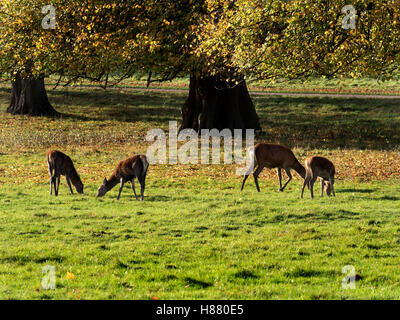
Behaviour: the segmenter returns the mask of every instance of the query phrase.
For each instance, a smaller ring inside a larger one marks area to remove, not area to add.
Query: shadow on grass
[[[232,275],[234,278],[247,279],[256,279],[260,277],[253,272],[248,270],[242,270],[237,272]]]
[[[298,267],[293,270],[294,271],[286,272],[285,275],[286,277],[291,278],[300,278],[323,277],[332,277],[336,276],[340,274],[341,273],[335,270],[317,270]]]
[[[94,89],[76,90],[61,89],[55,90],[47,90],[50,102],[59,114],[51,118],[69,119],[81,121],[94,121],[115,120],[127,122],[146,121],[163,121],[166,119],[179,119],[180,115],[180,109],[186,99],[185,95],[180,93],[156,92],[122,92],[115,90],[98,90]],[[7,88],[0,88],[0,98],[6,97],[10,95],[10,90]]]
[[[33,257],[27,256],[11,255],[13,256],[4,257],[0,259],[1,263],[14,263],[18,265],[24,265],[30,263],[36,263],[40,264],[45,262],[60,263],[62,262],[66,259],[62,256],[56,255],[40,257]]]
[[[263,132],[257,139],[299,147],[324,149],[341,148],[372,149],[379,150],[391,150],[397,148],[400,144],[400,135],[398,118],[400,114],[399,99],[379,99],[316,97],[253,96]],[[49,89],[48,93],[51,103],[61,114],[61,118],[83,121],[97,121],[114,120],[122,122],[134,122],[141,121],[154,123],[154,125],[165,125],[170,120],[180,120],[181,107],[185,101],[186,93],[162,92],[130,91],[86,89],[81,91],[64,89],[58,90]],[[0,95],[9,94],[9,90],[0,87]]]
[[[373,193],[377,191],[377,189],[356,189],[353,188],[349,189],[340,189],[340,192],[343,193],[364,193],[369,194]]]
[[[400,201],[400,197],[386,196],[382,196],[384,197],[374,198],[369,198],[372,200],[381,200],[396,201]]]
[[[181,94],[171,93],[145,92],[140,93],[134,92],[121,92],[114,90],[110,91],[96,90],[86,91],[50,90],[49,93],[50,100],[55,107],[62,106],[60,111],[62,118],[67,118],[84,121],[92,121],[115,120],[127,122],[144,121],[162,121],[166,119],[178,118],[180,113],[180,108],[183,104],[185,100],[185,96]],[[62,109],[68,109],[66,112]],[[80,113],[74,113],[75,110]]]
[[[166,202],[171,200],[171,198],[166,196],[160,195],[157,195],[153,196],[145,196],[144,200],[147,201],[153,201]]]
[[[203,289],[210,287],[214,284],[207,282],[195,279],[190,277],[185,277],[184,280],[186,284],[187,285],[191,287]]]
[[[262,128],[268,130],[260,137],[261,139],[293,146],[330,149],[335,148],[349,148],[387,150],[396,148],[400,143],[400,136],[398,116],[400,112],[398,106],[400,102],[396,99],[368,99],[317,97],[267,97],[253,96],[256,105]]]
[[[324,212],[320,212],[300,214],[277,214],[271,217],[267,220],[260,220],[258,219],[252,222],[249,222],[250,225],[254,225],[260,227],[268,223],[273,223],[271,224],[280,223],[300,223],[315,222],[328,221],[347,220],[353,220],[358,219],[359,213],[346,210],[338,210],[337,213]]]

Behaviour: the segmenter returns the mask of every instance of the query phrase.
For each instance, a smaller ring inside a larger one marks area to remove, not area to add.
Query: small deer
[[[313,186],[317,178],[320,177],[321,185],[321,196],[323,196],[324,190],[328,196],[332,193],[335,197],[334,187],[333,186],[334,182],[335,168],[333,163],[329,160],[323,157],[317,156],[306,158],[305,162],[306,174],[302,188],[301,194],[301,198],[303,198],[304,189],[306,185],[310,189],[311,195],[311,199],[313,199]]]
[[[108,179],[105,178],[101,186],[98,188],[97,197],[101,197],[103,196],[116,185],[120,183],[119,193],[117,199],[119,200],[125,182],[131,181],[131,187],[137,200],[138,198],[135,190],[134,183],[134,178],[137,178],[140,184],[141,188],[141,200],[143,201],[144,194],[145,188],[145,181],[148,167],[149,163],[145,155],[137,155],[124,160],[119,162],[111,175]]]
[[[46,154],[46,159],[48,164],[48,168],[50,177],[50,195],[52,195],[52,190],[54,185],[55,196],[59,196],[58,195],[60,180],[60,175],[65,175],[67,183],[70,189],[71,194],[73,194],[73,190],[71,186],[71,182],[75,187],[78,193],[81,194],[83,193],[83,184],[78,173],[77,172],[70,157],[63,153],[59,151],[55,150],[49,150]]]
[[[242,192],[245,182],[253,169],[257,164],[257,166],[253,174],[258,193],[260,190],[258,183],[258,177],[264,167],[271,168],[269,169],[276,168],[280,186],[279,191],[283,191],[292,178],[290,170],[293,169],[304,179],[305,175],[305,168],[300,163],[290,149],[281,145],[273,144],[260,143],[249,149],[250,162],[253,163],[245,175],[241,188]],[[282,188],[282,180],[281,169],[284,169],[288,177],[288,179]]]

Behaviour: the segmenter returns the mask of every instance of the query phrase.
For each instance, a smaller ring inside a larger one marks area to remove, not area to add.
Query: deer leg
[[[49,162],[48,164],[48,168],[50,179],[50,195],[52,195],[52,190],[53,186],[52,179],[52,172]]]
[[[59,192],[60,178],[60,174],[58,174],[57,179],[57,195]]]
[[[55,196],[58,196],[57,181],[57,176],[53,176],[53,180],[54,186]]]
[[[147,168],[146,171],[144,173],[143,178],[143,182],[141,186],[143,189],[141,191],[141,199],[143,202],[145,188],[145,184],[147,173]]]
[[[313,187],[315,182],[317,178],[317,176],[316,176],[312,177],[312,178],[309,184],[310,184],[310,187],[311,199],[313,199]]]
[[[117,199],[118,201],[119,199],[125,182],[124,178],[120,178],[120,184],[119,193]]]
[[[54,187],[54,191],[56,196],[56,177],[54,176],[53,175],[50,179],[50,195],[52,195],[53,185]]]
[[[143,202],[145,188],[145,184],[147,173],[147,168],[145,172],[144,171],[143,179],[143,183],[141,187],[144,189],[142,190],[141,191],[141,197]]]
[[[323,197],[324,193],[324,179],[320,179],[321,187],[321,197]]]
[[[145,174],[139,177],[138,178],[141,188],[141,200],[142,202],[144,198],[145,184],[145,177],[146,175]]]
[[[258,192],[260,192],[260,190],[258,182],[258,176],[264,167],[261,165],[259,165],[253,174],[254,179],[255,181],[256,187]]]
[[[247,173],[244,177],[244,179],[242,183],[241,190],[242,191],[244,187],[244,185],[249,175]]]
[[[312,180],[313,176],[314,176],[312,172],[310,172],[309,175],[308,184],[307,182],[307,187],[310,191],[311,186],[310,181]]]
[[[304,189],[307,184],[308,187],[309,183],[310,177],[306,175],[305,179],[304,180],[301,192],[301,198],[303,198]]]
[[[244,174],[244,179],[242,183],[241,190],[242,191],[244,187],[244,185],[248,177],[252,172],[254,168],[253,163],[247,170],[245,176]]]
[[[71,194],[73,194],[73,189],[72,188],[70,179],[68,175],[66,175],[66,180],[70,190]]]
[[[279,191],[282,191],[282,179],[281,168],[278,167],[277,169],[277,173],[279,181]]]
[[[285,171],[288,177],[288,179],[285,184],[281,189],[280,187],[280,191],[283,191],[289,182],[291,181],[292,177],[290,170],[291,169],[285,169]]]
[[[330,185],[332,192],[333,196],[335,197],[334,187],[333,184],[334,184],[333,177],[330,177],[329,179]]]
[[[54,169],[53,167],[54,173],[52,177],[52,179],[54,187],[55,196],[58,196],[58,194],[57,179],[59,175],[59,171],[57,169],[56,163],[54,163]]]
[[[135,189],[134,184],[134,177],[131,181],[132,190],[133,190],[136,200],[138,199]]]
[[[58,194],[57,185],[57,178],[54,174],[53,176],[52,178],[52,182],[54,189],[55,196],[59,195]]]
[[[58,196],[59,186],[59,182],[60,184],[59,179],[58,172],[55,170],[54,174],[52,179],[53,179],[54,188],[55,192],[55,195]]]

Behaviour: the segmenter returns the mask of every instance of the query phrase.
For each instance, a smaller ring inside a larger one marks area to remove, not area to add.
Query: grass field
[[[329,157],[337,166],[336,197],[320,198],[317,186],[315,200],[299,199],[301,182],[297,174],[284,193],[279,193],[275,172],[265,170],[260,177],[261,194],[256,192],[253,180],[249,179],[244,191],[240,192],[241,177],[236,176],[234,165],[154,165],[149,168],[144,202],[135,201],[128,185],[117,202],[117,187],[100,200],[95,198],[97,188],[119,160],[136,153],[145,153],[148,143],[143,139],[149,129],[157,127],[167,130],[169,120],[178,120],[185,94],[66,89],[49,92],[50,100],[63,117],[59,119],[14,117],[4,113],[9,97],[8,89],[0,88],[0,267],[0,298],[11,299],[400,299],[400,224],[400,111],[397,100],[378,100],[333,98],[253,97],[265,133],[258,140],[287,144],[302,162],[307,155],[319,154]],[[48,174],[44,156],[48,148],[58,148],[72,157],[85,185],[84,195],[70,195],[63,179],[59,198],[49,196]],[[340,284],[343,278],[342,267],[353,265],[358,276],[355,290],[344,290]],[[56,290],[42,289],[42,268],[49,265],[56,269]]]

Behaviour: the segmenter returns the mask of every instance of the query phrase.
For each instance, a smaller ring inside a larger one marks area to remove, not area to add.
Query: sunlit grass
[[[398,270],[400,242],[398,209],[400,186],[396,183],[337,183],[337,198],[331,198],[299,199],[300,181],[293,182],[285,193],[277,192],[277,181],[262,181],[262,193],[257,193],[251,182],[241,194],[235,181],[215,182],[200,178],[181,184],[173,184],[167,179],[154,179],[154,170],[149,172],[148,185],[144,202],[134,200],[132,191],[126,186],[120,201],[116,200],[117,190],[113,190],[104,198],[96,200],[94,196],[97,185],[92,183],[85,186],[85,194],[70,196],[63,180],[58,198],[48,196],[48,185],[33,186],[28,183],[23,186],[2,188],[0,204],[1,233],[0,298],[26,298],[91,299],[95,298],[148,299],[155,296],[161,299],[198,298],[220,299],[345,298],[400,298]],[[344,265],[353,265],[363,280],[358,281],[356,290],[341,289],[342,269]],[[46,265],[56,266],[57,290],[44,290],[41,285],[42,269]],[[68,280],[67,272],[76,276]]]

